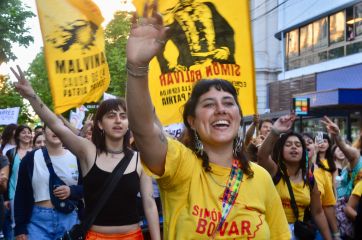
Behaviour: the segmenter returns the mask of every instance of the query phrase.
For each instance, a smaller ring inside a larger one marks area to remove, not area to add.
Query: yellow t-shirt
[[[159,184],[164,214],[164,238],[171,240],[210,239],[221,215],[223,194],[231,169],[212,164],[212,173],[205,172],[202,166],[202,162],[193,152],[178,141],[168,139],[168,148],[164,175],[157,178]],[[276,191],[270,176],[265,170],[256,164],[250,163],[255,175],[250,179],[244,174],[237,198],[220,232],[216,234],[216,239],[290,239],[290,234],[286,219],[279,196]],[[151,172],[145,167],[146,171]]]
[[[318,187],[319,192],[321,193],[321,198],[322,206],[333,206],[336,204],[336,200],[333,189],[332,177],[331,173],[321,168],[317,167],[314,171],[313,173]],[[326,166],[328,166],[327,160],[323,160],[322,163]]]
[[[357,196],[360,197],[361,197],[362,193],[362,181],[359,181],[355,186],[352,192],[352,194]]]
[[[310,204],[310,190],[308,185],[304,185],[303,181],[299,183],[294,183],[292,180],[291,183],[296,203],[298,208],[299,216],[299,220],[303,222],[305,208],[306,209]],[[281,178],[279,182],[277,183],[276,188],[278,192],[281,199],[282,203],[288,223],[293,223],[296,221],[290,201],[290,196],[286,182]]]

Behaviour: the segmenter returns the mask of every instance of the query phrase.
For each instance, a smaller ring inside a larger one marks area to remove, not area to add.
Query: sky
[[[35,41],[27,47],[20,47],[13,43],[13,51],[17,57],[17,60],[6,63],[0,64],[0,74],[5,75],[9,75],[11,80],[15,80],[15,79],[9,68],[18,65],[25,71],[29,66],[32,61],[40,51],[40,50],[43,45],[38,16],[28,19],[26,26],[30,28],[30,35],[32,35]],[[126,4],[121,4],[121,2],[126,2],[125,0],[92,0],[97,4],[101,10],[102,14],[105,19],[103,26],[105,26],[113,17],[114,12],[118,10],[128,10],[133,9],[132,5],[129,0]],[[36,3],[35,0],[22,0],[23,4],[29,7],[31,11],[37,15]]]

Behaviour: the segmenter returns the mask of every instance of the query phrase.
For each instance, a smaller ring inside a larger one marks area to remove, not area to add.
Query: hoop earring
[[[236,157],[239,152],[241,152],[242,148],[243,141],[241,140],[243,140],[241,136],[241,132],[240,129],[239,129],[237,137],[234,139],[233,148],[233,155]]]
[[[198,137],[196,130],[194,130],[195,143],[195,147],[196,153],[200,155],[201,157],[203,153],[203,145],[199,138]]]

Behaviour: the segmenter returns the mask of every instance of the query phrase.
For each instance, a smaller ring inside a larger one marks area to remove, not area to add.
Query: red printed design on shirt
[[[254,219],[248,218],[248,214],[242,217],[242,220],[234,220],[230,221],[226,220],[222,227],[217,236],[240,237],[244,237],[247,239],[254,239],[257,233],[263,224],[262,215],[261,213],[256,213]],[[202,235],[206,235],[211,237],[215,230],[221,218],[221,212],[217,211],[214,209],[209,209],[194,205],[193,207],[192,214],[196,219],[197,225],[196,223],[195,233]],[[245,206],[243,211],[258,212],[258,211],[252,208]],[[254,220],[257,218],[257,221]]]

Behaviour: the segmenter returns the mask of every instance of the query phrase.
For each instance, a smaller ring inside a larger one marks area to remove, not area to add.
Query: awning
[[[362,108],[362,88],[358,88],[360,89],[335,89],[331,90],[314,92],[310,93],[297,94],[293,97],[305,97],[310,98],[310,107],[312,108],[316,107],[333,106],[338,105],[339,107],[346,106],[356,106],[361,105]]]

